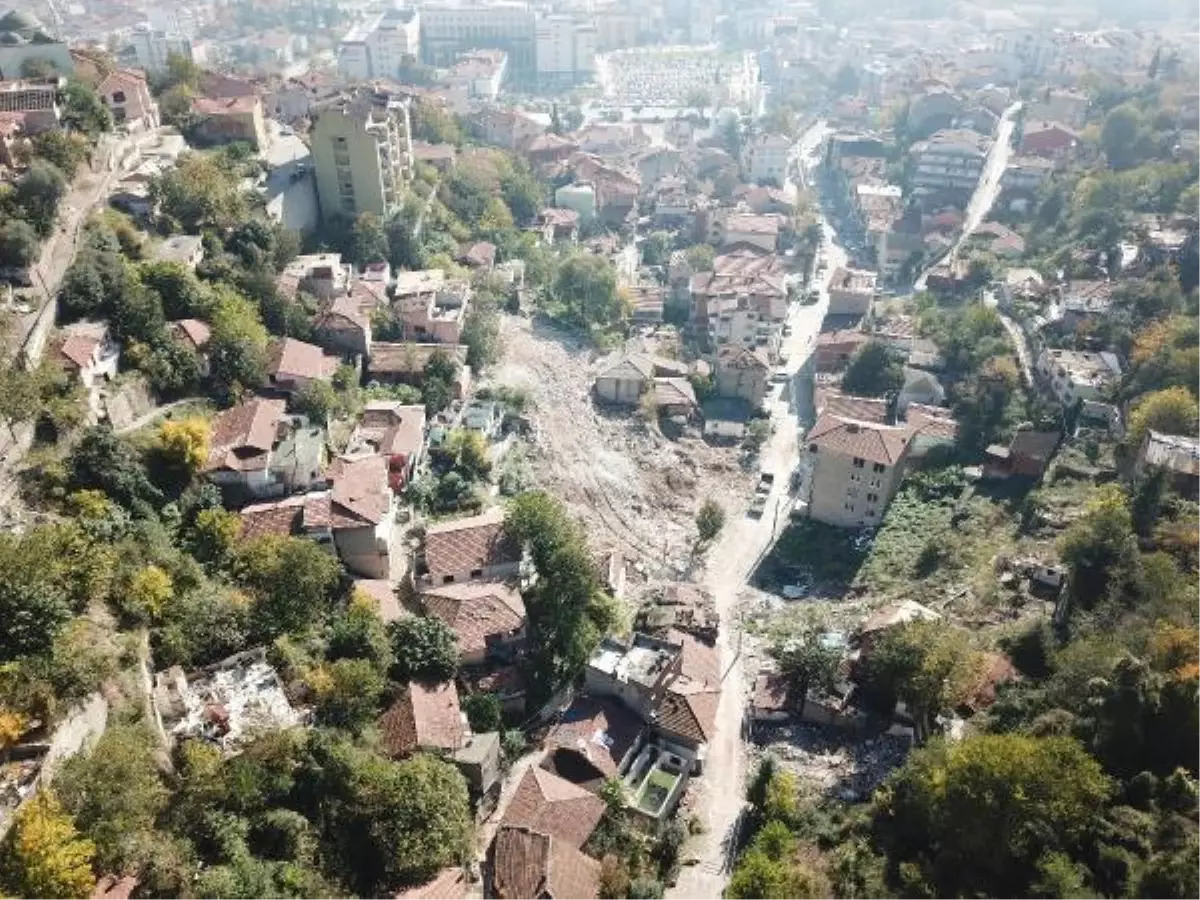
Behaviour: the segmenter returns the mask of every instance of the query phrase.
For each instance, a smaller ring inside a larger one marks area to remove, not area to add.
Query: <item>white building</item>
[[[792,146],[791,140],[780,134],[759,134],[745,142],[742,149],[742,165],[744,176],[750,182],[772,182],[782,188],[787,176],[787,169]]]
[[[589,22],[582,22],[569,15],[551,15],[540,18],[536,23],[535,42],[536,73],[539,86],[551,87],[556,86],[567,87],[589,80],[594,72],[598,38],[597,28]]]
[[[191,39],[181,34],[156,30],[147,25],[142,25],[132,31],[129,37],[129,44],[124,52],[131,57],[135,64],[149,74],[160,74],[166,72],[169,56],[176,55],[196,63],[203,63],[203,54],[198,52]]]
[[[1037,372],[1047,382],[1057,399],[1065,406],[1073,406],[1077,401],[1100,400],[1108,388],[1116,383],[1121,374],[1121,365],[1116,356],[1109,352],[1094,352],[1048,349],[1043,350],[1037,361]]]
[[[910,152],[916,165],[912,180],[916,194],[928,194],[943,190],[959,190],[972,191],[977,185],[987,153],[988,140],[974,131],[960,130],[941,130],[926,140],[914,144]]]
[[[420,14],[416,9],[393,8],[355,26],[341,41],[338,51],[338,65],[340,74],[350,79],[395,78],[401,68],[416,62],[420,53]]]
[[[524,77],[535,73],[535,12],[528,3],[499,0],[453,4],[446,0],[422,6],[420,24],[420,46],[423,61],[431,65],[444,66],[451,64],[461,52],[475,48],[499,49],[507,53],[512,70]]]
[[[448,72],[443,81],[449,91],[448,104],[451,112],[461,115],[469,111],[471,100],[491,103],[497,101],[507,70],[507,55],[498,50],[475,50],[463,55]]]

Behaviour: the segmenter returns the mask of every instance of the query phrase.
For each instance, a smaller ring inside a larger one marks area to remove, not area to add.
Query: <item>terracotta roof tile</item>
[[[716,717],[720,696],[720,690],[709,685],[677,682],[669,688],[660,705],[655,723],[657,727],[699,744],[710,740],[715,731]]]
[[[198,319],[188,318],[170,322],[170,326],[176,335],[186,340],[197,350],[202,350],[209,342],[211,335],[211,328],[207,323]]]
[[[286,401],[255,398],[240,405],[219,413],[212,421],[209,458],[205,467],[206,471],[223,468],[241,471],[251,471],[267,467],[269,452],[275,444],[278,425],[285,415]]]
[[[354,457],[339,457],[332,462],[329,475],[332,481],[331,502],[339,515],[357,525],[378,525],[390,511],[391,491],[389,486],[387,462],[384,457],[376,454]]]
[[[465,871],[459,867],[451,867],[442,870],[431,879],[422,885],[405,890],[395,894],[393,900],[465,900],[469,885]]]
[[[303,516],[306,498],[302,496],[294,496],[283,499],[248,505],[239,512],[242,525],[241,537],[244,541],[267,535],[290,535],[299,533],[301,520]]]
[[[381,736],[381,746],[390,756],[401,757],[409,755],[419,749],[454,750],[461,746],[467,737],[467,730],[463,722],[457,691],[453,683],[427,684],[415,682],[408,685],[392,705],[380,718],[378,723]]]
[[[494,892],[502,900],[514,900],[530,898],[550,898],[554,900],[593,900],[599,896],[600,864],[567,843],[531,829],[501,826],[492,847]]]
[[[957,439],[959,427],[950,410],[945,408],[928,406],[923,404],[910,403],[905,412],[907,424],[914,435],[924,435],[951,440]]]
[[[582,755],[607,777],[617,776],[619,766],[628,751],[634,746],[642,729],[642,723],[636,716],[614,701],[599,698],[577,697],[567,709],[561,713],[545,738],[547,746],[571,749]]]
[[[85,368],[91,364],[94,351],[102,342],[100,338],[91,335],[81,334],[69,334],[59,344],[58,351],[62,357],[79,369]]]
[[[886,424],[888,405],[885,399],[861,397],[830,390],[819,390],[817,394],[817,409],[819,414],[829,414],[844,418],[879,424]]]
[[[386,456],[402,455],[407,457],[419,452],[424,443],[425,435],[426,413],[424,405],[408,405],[391,401],[371,401],[367,404],[354,439],[374,445],[377,451]]]
[[[765,713],[785,711],[789,709],[787,678],[779,672],[761,672],[756,679],[753,695],[752,706],[754,710]]]
[[[511,563],[518,563],[521,557],[520,550],[504,531],[503,511],[497,509],[472,517],[432,525],[426,530],[425,551],[426,565],[430,576],[436,582],[443,581],[441,577]]]
[[[605,813],[605,802],[586,790],[542,768],[531,766],[522,778],[504,814],[501,826],[526,827],[560,840],[575,848],[582,847]]]
[[[525,606],[518,590],[500,581],[476,581],[435,586],[421,593],[421,601],[427,615],[439,619],[455,634],[459,652],[465,655],[486,649],[488,637],[507,636],[524,627],[526,620]]]
[[[274,378],[288,380],[299,378],[311,380],[332,378],[338,366],[338,361],[336,357],[326,355],[320,347],[292,338],[284,338],[273,345],[270,352],[267,371]]]
[[[822,415],[807,436],[807,443],[847,456],[858,457],[873,463],[895,465],[904,455],[911,435],[907,428],[880,425],[855,421],[826,413]]]

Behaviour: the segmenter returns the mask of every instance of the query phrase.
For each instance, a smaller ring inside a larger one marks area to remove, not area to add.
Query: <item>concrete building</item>
[[[244,142],[259,150],[266,149],[268,138],[261,99],[257,96],[238,97],[215,99],[200,96],[193,101],[192,111],[198,120],[194,130],[201,142],[217,144]]]
[[[172,54],[197,63],[203,62],[202,53],[198,53],[191,39],[181,34],[152,29],[149,25],[143,25],[136,28],[130,33],[128,46],[122,51],[122,55],[131,60],[133,64],[142,69],[148,74],[157,75],[167,72],[168,59]]]
[[[1114,354],[1107,352],[1072,351],[1047,348],[1042,351],[1037,360],[1037,372],[1047,382],[1057,399],[1065,406],[1071,406],[1080,401],[1100,400],[1110,387],[1116,384],[1122,373],[1120,362]]]
[[[815,520],[841,527],[873,527],[879,524],[887,507],[900,485],[909,450],[910,436],[906,428],[869,423],[826,414],[819,419],[807,436],[810,471],[809,516]]]
[[[782,187],[786,179],[788,164],[792,147],[792,141],[783,135],[773,134],[759,134],[746,141],[742,147],[741,161],[745,180],[758,183],[770,182]]]
[[[497,100],[507,71],[507,56],[500,50],[473,50],[460,57],[442,80],[449,94],[447,105],[451,112],[461,115],[469,111],[472,102],[492,103]]]
[[[753,408],[761,407],[765,395],[769,371],[767,363],[757,354],[741,346],[729,344],[718,348],[714,369],[714,381],[715,393],[720,397],[745,400]]]
[[[408,100],[363,89],[351,94],[341,96],[318,107],[312,130],[312,152],[316,172],[318,196],[323,220],[346,218],[353,219],[363,212],[371,212],[386,220],[399,206],[414,170]]]
[[[437,66],[448,66],[463,51],[481,47],[501,50],[507,54],[514,77],[523,81],[533,77],[536,69],[535,11],[525,2],[482,1],[457,4],[441,0],[421,8],[420,27],[420,49],[423,62]]]
[[[32,135],[58,127],[60,119],[58,96],[65,84],[63,79],[56,77],[41,79],[24,79],[0,81],[0,114],[15,114],[14,118],[19,117],[24,135]]]
[[[927,140],[914,144],[910,151],[915,167],[912,179],[915,194],[924,195],[944,191],[973,191],[977,184],[987,153],[988,141],[976,132],[964,130],[944,130],[936,133]]]
[[[833,273],[828,287],[829,299],[828,315],[864,315],[869,312],[875,294],[876,274],[870,271],[840,268]]]
[[[535,31],[535,52],[537,84],[541,89],[568,88],[590,79],[594,73],[598,39],[597,27],[589,21],[581,21],[570,15],[549,15],[537,19]]]
[[[402,68],[416,62],[420,55],[420,12],[411,8],[392,8],[353,27],[341,41],[338,48],[338,70],[344,77],[354,80],[365,80],[375,78],[395,78]]]
[[[140,72],[119,69],[107,74],[97,87],[97,92],[110,111],[115,125],[130,132],[154,130],[160,126],[159,109],[150,92],[145,75]]]

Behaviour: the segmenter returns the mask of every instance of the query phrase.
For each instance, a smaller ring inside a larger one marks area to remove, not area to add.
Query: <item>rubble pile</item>
[[[883,734],[871,737],[859,738],[808,725],[789,725],[774,729],[763,743],[751,747],[751,772],[763,755],[771,754],[783,769],[796,774],[803,789],[818,790],[848,802],[867,799],[891,772],[904,762],[909,749],[909,743],[906,739]]]

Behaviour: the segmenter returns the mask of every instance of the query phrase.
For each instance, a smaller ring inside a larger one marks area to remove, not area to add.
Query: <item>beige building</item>
[[[828,315],[864,315],[869,312],[876,288],[876,274],[872,271],[840,268],[834,272],[828,287],[829,299]]]
[[[910,434],[907,428],[871,423],[827,414],[821,416],[809,433],[807,449],[811,471],[810,482],[809,515],[815,520],[842,527],[871,527],[879,524],[888,505],[898,489],[909,452]]]
[[[343,95],[316,107],[311,143],[322,219],[355,218],[364,211],[386,218],[398,209],[414,168],[408,100],[364,89],[350,95]]]
[[[766,393],[768,366],[759,355],[741,346],[730,344],[719,347],[717,352],[714,369],[714,384],[716,393],[719,397],[744,399],[754,408],[761,406]]]

